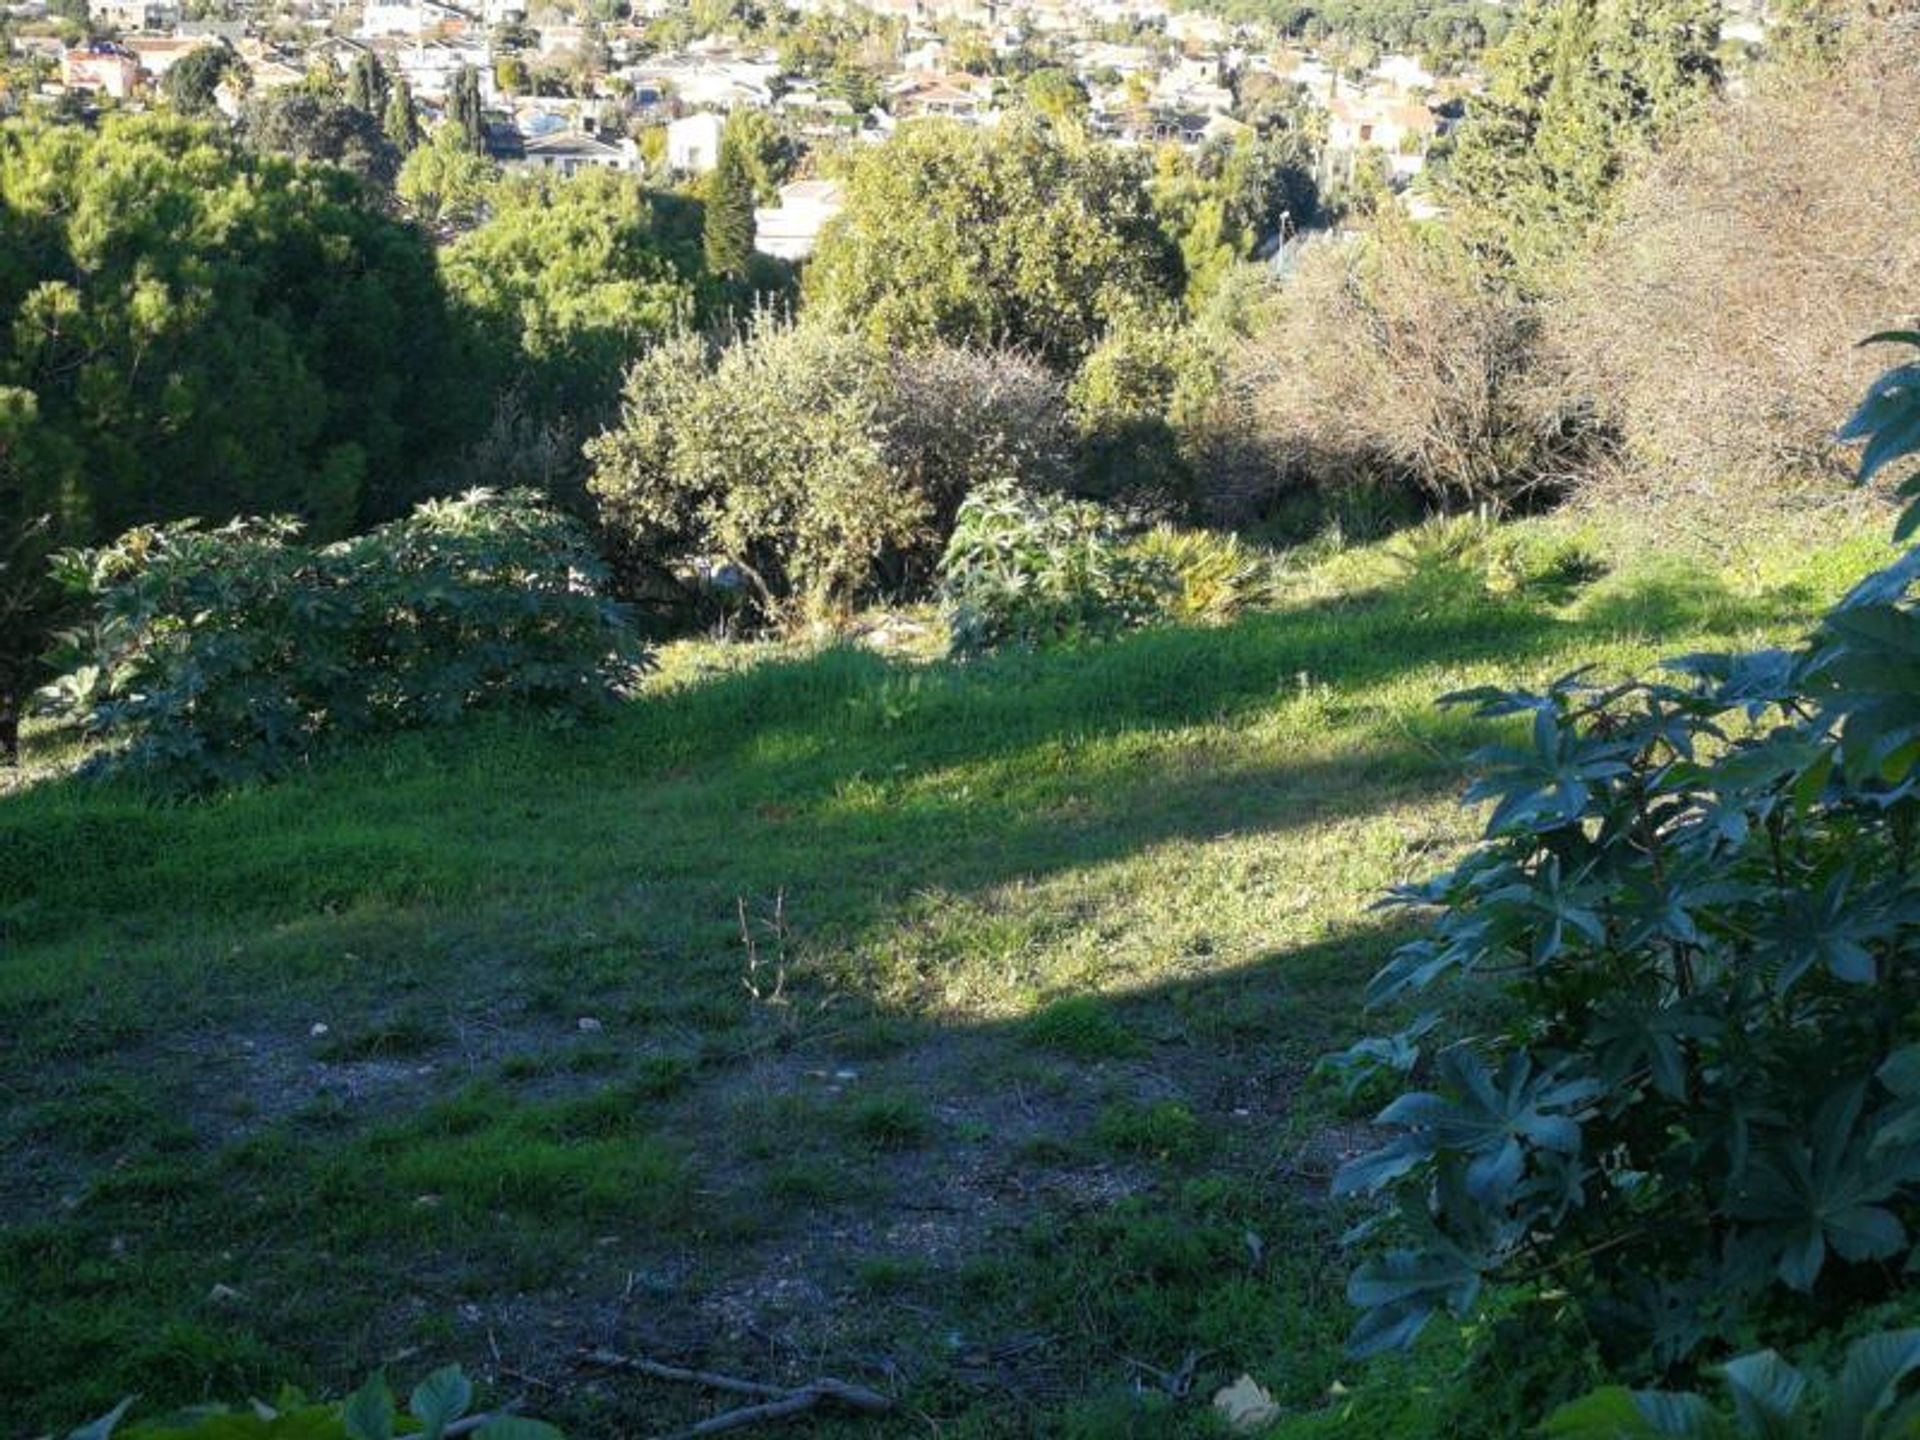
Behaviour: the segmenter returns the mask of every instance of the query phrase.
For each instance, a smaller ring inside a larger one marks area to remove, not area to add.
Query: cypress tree
[[[449,119],[461,127],[475,153],[486,154],[486,130],[477,72],[471,66],[463,66],[456,74],[451,90],[449,108]]]
[[[403,156],[411,153],[420,143],[420,133],[411,87],[403,75],[395,79],[385,106],[383,118],[383,130],[387,138]]]
[[[387,74],[377,57],[370,53],[363,53],[357,56],[348,76],[347,103],[369,115],[378,118],[384,115],[389,99],[390,86]]]
[[[715,168],[708,181],[703,240],[707,269],[718,277],[739,278],[745,274],[752,256],[754,237],[754,187],[751,173],[732,136],[723,139]]]

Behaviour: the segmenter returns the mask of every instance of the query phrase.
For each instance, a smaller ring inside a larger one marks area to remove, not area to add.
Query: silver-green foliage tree
[[[884,358],[861,341],[816,325],[787,326],[768,321],[715,357],[699,338],[682,335],[657,345],[626,377],[622,424],[587,447],[595,468],[589,484],[608,530],[625,542],[628,562],[668,574],[696,561],[738,576],[763,614],[777,615],[791,600],[816,613],[854,599],[887,549],[912,543],[927,519],[927,503],[916,491],[893,483],[879,417],[886,393]]]
[[[631,368],[620,424],[588,446],[600,516],[635,586],[706,576],[736,577],[759,618],[832,610],[879,589],[924,589],[957,509],[974,486],[1001,476],[1057,485],[1067,474],[1070,449],[1060,384],[1038,364],[1021,356],[940,348],[913,355],[888,355],[859,338],[817,323],[786,324],[762,318],[748,334],[716,355],[701,339],[682,335],[657,346]]]

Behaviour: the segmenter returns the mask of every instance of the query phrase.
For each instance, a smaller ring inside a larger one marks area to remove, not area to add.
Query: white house
[[[393,51],[393,63],[417,98],[439,104],[448,97],[455,75],[464,68],[475,71],[483,103],[496,104],[498,97],[487,45],[482,41],[455,41],[429,40]]]
[[[462,28],[475,22],[475,16],[441,0],[368,0],[362,14],[362,21],[356,33],[362,39],[420,36],[444,27]]]
[[[92,0],[88,7],[89,19],[99,25],[119,31],[158,31],[171,28],[180,18],[180,6],[170,0]]]
[[[632,172],[640,167],[639,149],[632,140],[624,138],[616,142],[575,131],[560,131],[526,138],[520,155],[511,163],[519,167],[543,170],[570,177],[584,170],[594,168]]]
[[[667,158],[669,167],[676,172],[696,175],[708,173],[717,165],[724,124],[723,117],[709,113],[701,113],[670,122],[667,128]]]
[[[804,260],[812,254],[824,227],[844,206],[843,190],[837,182],[815,180],[791,183],[781,188],[779,206],[755,209],[755,247],[760,253],[790,261]]]

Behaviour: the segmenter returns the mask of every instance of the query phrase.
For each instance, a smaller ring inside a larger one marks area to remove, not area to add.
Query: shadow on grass
[[[399,906],[705,878],[731,893],[861,874],[873,896],[933,881],[973,888],[1114,857],[1134,848],[1246,826],[1272,830],[1335,813],[1357,813],[1408,781],[1437,785],[1451,778],[1470,727],[1403,696],[1411,720],[1390,736],[1366,733],[1369,697],[1423,668],[1497,662],[1514,671],[1628,630],[1774,625],[1795,612],[1791,597],[1741,601],[1710,585],[1660,579],[1656,594],[1614,586],[1568,618],[1526,605],[1488,603],[1470,572],[1419,574],[1365,596],[1251,617],[1226,630],[1153,630],[1074,654],[1011,654],[971,664],[904,665],[852,650],[774,664],[640,701],[607,725],[562,733],[510,714],[328,757],[310,775],[185,806],[147,800],[134,788],[61,780],[0,800],[0,942],[27,943],[100,926],[138,937],[183,911],[200,922],[275,921],[367,903]],[[1197,774],[1161,741],[1173,731],[1244,729],[1313,694],[1328,713],[1274,723],[1284,739]]]
[[[553,1363],[586,1339],[622,1344],[643,1321],[691,1344],[713,1327],[703,1297],[753,1267],[828,1284],[876,1247],[865,1206],[911,1229],[950,1185],[974,1204],[982,1154],[1037,1192],[1064,1169],[1137,1183],[1135,1211],[1106,1230],[1108,1202],[1010,1210],[1017,1235],[970,1235],[998,1267],[957,1283],[943,1272],[831,1354],[902,1345],[942,1405],[948,1334],[1048,1330],[1074,1387],[1123,1384],[1113,1356],[1209,1349],[1225,1372],[1287,1354],[1303,1401],[1323,1393],[1347,1318],[1279,1168],[1312,1164],[1296,1106],[1307,1065],[1350,1033],[1360,986],[1394,939],[1347,907],[1248,962],[1193,955],[1103,1001],[1119,1026],[1086,1012],[1046,1026],[930,1018],[854,982],[819,1027],[782,1031],[741,995],[737,902],[785,889],[801,933],[827,947],[939,944],[912,929],[928,906],[1227,835],[1283,838],[1433,800],[1481,729],[1428,703],[1446,671],[1488,662],[1516,675],[1631,633],[1736,633],[1800,614],[1793,597],[1749,603],[1706,585],[1607,586],[1568,614],[1485,601],[1472,575],[1441,573],[1211,631],[1158,631],[1083,652],[914,668],[847,651],[763,668],[642,701],[606,727],[559,734],[510,715],[344,754],[285,784],[172,807],[121,788],[57,782],[0,801],[0,1033],[21,1041],[0,1059],[0,1086],[19,1096],[0,1130],[52,1158],[18,1165],[40,1222],[0,1233],[0,1295],[26,1317],[0,1347],[0,1406],[52,1425],[131,1389],[170,1399],[245,1394],[292,1374],[339,1389],[404,1343],[484,1366],[487,1340],[444,1319],[479,1296],[520,1363]],[[855,1043],[861,1074],[897,1087],[858,1116],[794,1091],[810,1070],[832,1076]],[[972,907],[970,945],[995,962],[1031,940],[992,903]],[[390,1088],[346,1116],[318,1102],[316,1078]],[[227,1102],[272,1087],[313,1104],[241,1117]],[[581,1433],[644,1433],[663,1418],[583,1413]],[[366,1033],[310,1037],[318,999],[335,1021],[365,1006]],[[697,1282],[626,1300],[692,1254]],[[1002,1097],[1054,1066],[1030,1107],[1058,1136]],[[604,1035],[575,1029],[583,1005],[618,1000]],[[1346,856],[1302,874],[1358,889]],[[858,1118],[877,1123],[900,1144],[849,1145]],[[519,1033],[465,1050],[467,1021]],[[1272,1262],[1248,1271],[1247,1230],[1267,1235]],[[247,1299],[237,1311],[205,1297],[239,1276]],[[55,1153],[90,1134],[99,1145],[83,1166]],[[756,1089],[761,1066],[785,1066],[786,1092]],[[551,1062],[520,1091],[508,1061]],[[54,1180],[79,1197],[70,1209],[44,1203]],[[1375,836],[1400,862],[1414,836]]]

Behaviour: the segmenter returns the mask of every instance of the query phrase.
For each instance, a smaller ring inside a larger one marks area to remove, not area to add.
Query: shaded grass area
[[[779,1380],[837,1370],[900,1396],[899,1433],[1085,1435],[1208,1433],[1204,1396],[1245,1369],[1303,1412],[1345,1375],[1338,1223],[1321,1205],[1325,1175],[1362,1137],[1305,1078],[1315,1056],[1353,1033],[1359,986],[1392,941],[1367,908],[1385,886],[1434,869],[1473,829],[1454,802],[1478,727],[1432,704],[1443,691],[1492,680],[1540,679],[1590,661],[1628,672],[1675,651],[1790,636],[1877,555],[1863,544],[1730,585],[1699,571],[1635,563],[1573,598],[1488,597],[1470,565],[1349,553],[1296,576],[1288,605],[1220,630],[1162,630],[1081,652],[923,665],[834,650],[694,680],[703,652],[676,651],[655,691],[605,727],[567,731],[511,716],[338,756],[291,782],[186,806],[55,777],[0,799],[0,1308],[0,1420],[6,1434],[71,1423],[136,1390],[154,1404],[271,1391],[282,1378],[338,1390],[381,1362],[401,1370],[454,1359],[584,1435],[661,1431],[704,1415],[706,1399],[582,1365],[583,1347],[645,1352]]]

